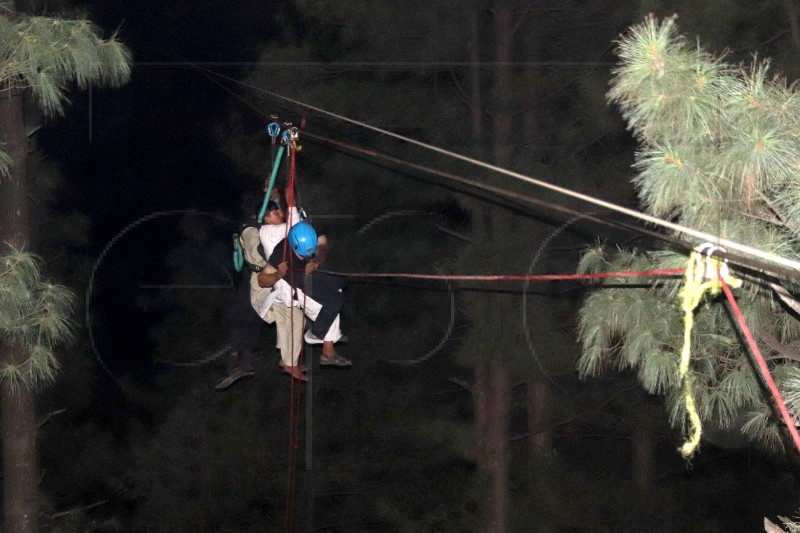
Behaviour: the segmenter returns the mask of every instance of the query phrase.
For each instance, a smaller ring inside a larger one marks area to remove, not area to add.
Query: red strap
[[[289,401],[288,457],[287,464],[287,487],[285,507],[285,519],[284,528],[287,533],[294,531],[294,504],[296,459],[299,446],[299,423],[300,401],[302,391],[301,382],[295,383],[295,379],[290,374]],[[283,253],[284,261],[288,263],[289,284],[293,295],[295,289],[293,264],[294,254],[289,251],[288,240],[288,233],[292,225],[293,210],[288,209]],[[287,206],[292,208],[295,204],[294,190],[295,186],[295,166],[296,146],[292,142],[289,146],[290,163],[289,176],[286,194]],[[291,339],[290,346],[290,359],[294,358],[294,313],[292,309],[290,316]],[[296,363],[299,368],[302,364],[304,353],[301,345],[301,349]]]
[[[795,444],[796,448],[800,451],[800,436],[793,420],[787,409],[776,384],[773,379],[755,340],[750,331],[745,321],[742,313],[734,297],[730,288],[721,275],[720,278],[721,284],[730,306],[749,345],[755,358],[761,372],[763,378],[772,394],[778,408]]]

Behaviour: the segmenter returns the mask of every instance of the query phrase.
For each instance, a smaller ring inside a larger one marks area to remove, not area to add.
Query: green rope
[[[257,221],[260,225],[266,213],[267,205],[270,199],[271,193],[273,189],[277,174],[280,164],[284,149],[284,145],[281,145],[276,156],[273,166],[268,187],[267,188],[261,209],[258,216]]]
[[[241,246],[239,242],[239,234],[234,234],[234,242],[233,261],[234,267],[236,272],[241,272],[243,267],[244,262],[243,251]]]

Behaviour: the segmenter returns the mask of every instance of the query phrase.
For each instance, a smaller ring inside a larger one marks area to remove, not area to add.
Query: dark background
[[[311,136],[322,135],[550,201],[555,197],[309,110],[268,96],[264,89],[452,150],[490,160],[492,106],[504,101],[487,84],[484,153],[471,151],[458,79],[468,70],[455,3],[414,4],[399,10],[342,0],[324,9],[311,9],[307,2],[88,2],[76,6],[109,34],[115,30],[134,54],[133,79],[122,89],[72,93],[66,117],[48,122],[36,137],[55,190],[39,232],[49,272],[86,297],[80,341],[66,350],[61,380],[43,394],[42,411],[63,410],[41,430],[43,527],[58,531],[283,531],[289,493],[298,527],[322,531],[479,531],[488,485],[466,452],[473,415],[470,394],[460,384],[471,379],[468,333],[479,318],[457,302],[452,317],[453,332],[436,351],[451,319],[449,288],[437,282],[353,281],[343,325],[351,343],[338,349],[355,362],[352,370],[314,370],[314,469],[307,471],[302,443],[296,465],[288,462],[289,382],[276,365],[273,328],[266,328],[256,376],[220,395],[212,387],[223,374],[224,311],[237,278],[230,267],[230,234],[235,230],[240,194],[258,187],[269,167],[268,114],[305,124],[298,159],[299,194],[316,225],[332,237],[337,265],[345,271],[504,273],[573,272],[582,247],[600,238],[624,243],[635,237],[543,210],[515,207],[428,174],[347,154]],[[512,392],[512,449],[510,531],[760,531],[763,516],[791,515],[797,507],[796,466],[719,432],[689,466],[677,454],[681,434],[669,428],[661,400],[641,393],[633,376],[616,375],[580,383],[573,370],[578,351],[572,320],[585,288],[563,283],[538,286],[471,284],[457,287],[458,295],[511,293],[513,306],[489,309],[517,326],[525,307],[532,350],[521,331],[513,334],[519,379]],[[513,70],[513,103],[526,111],[516,117],[512,169],[635,207],[631,180],[634,143],[604,96],[614,59],[612,39],[652,11],[661,16],[678,11],[680,27],[714,50],[730,49],[732,59],[746,61],[752,53],[770,57],[792,79],[796,56],[782,2],[541,2],[519,3]],[[551,385],[554,405],[554,452],[533,461],[527,456],[524,383],[533,375]],[[512,217],[519,230],[489,243],[465,241],[484,201],[493,216]],[[632,479],[635,434],[644,427],[654,447],[649,485],[645,490]],[[479,11],[485,79],[492,71],[492,2]]]

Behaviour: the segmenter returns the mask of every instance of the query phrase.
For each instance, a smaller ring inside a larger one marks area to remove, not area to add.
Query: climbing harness
[[[234,268],[236,272],[241,272],[244,262],[243,252],[240,241],[240,235],[236,232],[233,236],[233,260]]]
[[[725,251],[721,247],[708,243],[704,243],[691,253],[684,275],[684,285],[679,295],[684,316],[684,337],[679,367],[679,377],[682,387],[684,402],[690,425],[688,435],[680,450],[683,457],[688,459],[694,454],[700,443],[702,428],[700,417],[697,411],[694,393],[694,377],[689,371],[691,355],[691,336],[694,325],[694,311],[707,292],[711,296],[719,295],[724,283],[735,288],[741,287],[741,280],[732,276],[725,261],[713,256],[714,252]]]
[[[240,232],[233,234],[234,259],[234,267],[237,272],[241,272],[245,266],[250,273],[257,273],[261,271],[263,267],[247,259],[247,247],[244,238],[245,231],[249,228],[254,228],[257,232],[261,225],[252,223],[243,223],[240,228]],[[265,263],[268,259],[260,241],[257,243],[250,243],[250,253],[258,253],[259,256]]]
[[[281,130],[277,115],[270,115],[271,122],[267,125],[267,131],[271,139],[271,172],[265,180],[265,194],[257,219],[259,224],[262,222],[266,212],[284,148],[283,146],[278,147],[277,141],[280,136]],[[251,272],[256,272],[260,271],[260,267],[247,263],[244,258],[243,244],[241,241],[241,234],[245,228],[242,228],[239,233],[233,233],[233,264],[236,272],[241,272],[246,263]]]

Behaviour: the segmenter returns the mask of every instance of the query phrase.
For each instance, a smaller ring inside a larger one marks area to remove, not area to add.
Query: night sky
[[[46,519],[47,531],[286,531],[289,382],[276,366],[274,328],[265,330],[255,377],[220,395],[212,387],[223,374],[224,358],[198,364],[225,344],[222,315],[237,278],[230,267],[230,243],[241,194],[254,188],[259,156],[268,154],[265,113],[273,110],[294,121],[308,113],[204,72],[250,82],[265,48],[287,51],[303,40],[335,57],[348,28],[318,27],[297,14],[299,7],[277,0],[97,1],[79,6],[108,35],[114,30],[133,53],[133,78],[124,88],[71,92],[66,116],[49,121],[38,137],[39,148],[64,177],[52,206],[54,214],[82,213],[90,221],[80,254],[82,267],[52,272],[91,297],[60,383],[43,394],[43,408],[69,409],[43,430],[40,455],[49,472],[42,485],[44,513],[76,510],[72,524]],[[465,451],[474,407],[463,384],[473,378],[460,350],[476,317],[469,305],[451,304],[446,284],[381,281],[351,282],[343,321],[350,341],[341,352],[355,361],[351,371],[315,369],[315,471],[305,472],[303,436],[296,466],[297,531],[478,531],[488,486]],[[796,512],[798,466],[763,453],[720,430],[690,468],[676,454],[680,434],[669,427],[661,399],[642,394],[633,375],[619,374],[584,382],[575,375],[574,314],[585,291],[573,283],[530,288],[534,345],[549,373],[561,423],[555,430],[555,454],[546,460],[527,458],[522,438],[512,441],[510,531],[759,531],[762,517]],[[650,9],[669,14],[678,2],[607,3],[577,2],[562,10],[551,1],[534,18],[549,41],[532,46],[542,63],[585,63],[582,80],[547,74],[557,69],[578,71],[577,66],[533,66],[521,79],[536,86],[538,143],[523,139],[523,119],[515,118],[515,140],[534,154],[515,161],[516,169],[634,207],[636,202],[630,180],[634,144],[619,117],[603,103],[614,37]],[[338,245],[335,264],[345,270],[435,273],[450,268],[482,214],[469,212],[477,197],[497,212],[508,203],[425,174],[341,152],[326,144],[303,140],[301,193]],[[346,84],[321,87],[314,100],[339,103],[333,112],[349,115],[357,110],[402,134],[462,150],[469,143],[456,89],[448,88],[461,67],[432,74],[426,68],[345,72],[371,95],[358,103],[347,97]],[[635,237],[580,221],[563,228],[564,217],[517,206],[504,211],[527,237],[475,252],[472,273],[573,272],[582,247],[602,239],[631,243]],[[310,113],[309,130],[474,179],[482,173]],[[718,35],[700,10],[681,16],[692,30],[705,27],[714,45],[730,46],[726,39],[765,43],[761,52],[787,53],[769,38],[772,26],[734,24],[730,34]],[[630,482],[634,428],[641,420],[653,437],[652,488],[644,493]],[[524,376],[510,391],[514,435],[526,433]],[[500,301],[520,288],[509,285],[468,287]],[[274,73],[275,77],[307,82],[318,72]],[[151,287],[181,283],[212,288],[195,292]],[[447,53],[444,43],[419,44],[419,54]],[[574,16],[586,24],[574,34],[558,25]],[[225,143],[230,140],[252,152],[239,161]],[[511,371],[520,377],[539,370],[522,364]],[[541,37],[531,32],[517,37],[527,43]],[[761,18],[781,10],[762,6]],[[418,359],[415,364],[397,365],[389,361]],[[401,53],[388,44],[377,53]],[[433,124],[454,125],[433,134]],[[443,42],[450,28],[441,20]],[[438,346],[445,329],[451,339]]]

